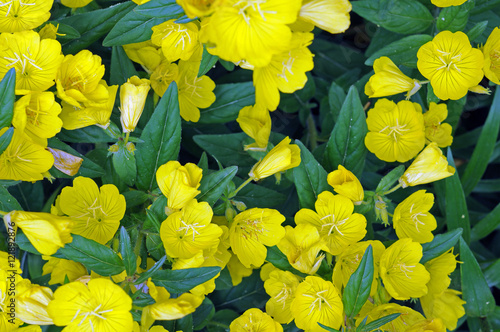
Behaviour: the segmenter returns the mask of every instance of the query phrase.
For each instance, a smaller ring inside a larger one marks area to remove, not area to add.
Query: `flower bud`
[[[142,114],[150,86],[150,81],[146,79],[141,79],[137,76],[133,76],[127,80],[127,82],[122,85],[120,89],[121,117],[121,122],[124,133],[131,132],[134,130]]]
[[[338,169],[328,174],[327,180],[328,184],[334,188],[334,191],[352,200],[354,204],[359,205],[361,204],[364,198],[364,192],[362,186],[360,182],[354,174],[341,165],[339,165]]]
[[[256,181],[270,176],[276,173],[282,172],[295,167],[299,165],[301,161],[300,152],[300,148],[294,144],[290,144],[291,139],[287,137],[276,146],[260,161],[254,165],[248,175]]]

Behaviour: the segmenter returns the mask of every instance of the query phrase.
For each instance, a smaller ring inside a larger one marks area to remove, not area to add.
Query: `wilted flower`
[[[78,157],[66,152],[61,150],[48,147],[47,150],[51,152],[54,158],[54,167],[60,171],[67,175],[73,176],[77,174],[83,161],[83,158]]]
[[[133,132],[142,114],[150,86],[150,81],[146,79],[141,79],[136,76],[128,78],[127,82],[122,85],[120,89],[120,110],[121,114],[120,118],[124,134],[125,133]]]
[[[300,148],[294,144],[290,144],[291,139],[287,137],[277,145],[261,160],[253,166],[249,174],[252,179],[256,181],[298,166],[301,162],[300,153]]]

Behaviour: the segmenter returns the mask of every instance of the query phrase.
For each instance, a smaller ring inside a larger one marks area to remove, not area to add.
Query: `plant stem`
[[[237,193],[242,189],[249,183],[254,179],[251,177],[244,182],[236,189],[232,192],[230,193],[228,198],[232,198],[232,197],[236,196]]]

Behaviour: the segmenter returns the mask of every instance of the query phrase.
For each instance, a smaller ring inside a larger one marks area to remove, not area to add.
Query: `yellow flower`
[[[122,85],[120,89],[120,102],[121,106],[120,110],[121,114],[120,118],[124,134],[125,133],[133,132],[142,114],[150,86],[150,81],[146,79],[141,79],[137,76],[133,76],[127,80],[127,82]]]
[[[16,310],[17,317],[27,324],[49,325],[53,325],[53,321],[49,316],[47,312],[47,306],[49,302],[53,300],[53,293],[50,288],[31,284],[30,280],[26,279],[17,284],[16,295]]]
[[[364,192],[362,186],[360,182],[354,174],[343,166],[339,164],[338,169],[328,174],[327,181],[329,185],[333,187],[335,192],[348,198],[352,200],[355,205],[360,205],[364,198]]]
[[[379,305],[375,307],[365,315],[360,315],[356,322],[357,327],[366,316],[368,317],[366,324],[389,315],[391,314],[400,313],[401,315],[394,320],[378,328],[382,331],[397,332],[406,331],[407,328],[412,325],[425,319],[420,313],[406,306],[402,306],[394,303],[385,304]]]
[[[75,221],[75,225],[72,231],[74,233],[103,244],[107,243],[115,234],[124,215],[126,207],[125,198],[119,192],[116,186],[112,184],[106,184],[99,188],[92,179],[83,177],[78,177],[74,179],[72,187],[68,186],[62,189],[59,200],[59,208],[61,212],[70,217]]]
[[[72,282],[59,287],[54,294],[54,300],[48,304],[48,312],[57,326],[66,326],[68,331],[132,331],[133,320],[130,311],[132,308],[132,300],[122,288],[108,279],[101,278],[90,280],[87,286],[80,282]]]
[[[405,330],[405,332],[446,332],[446,328],[443,321],[439,318],[433,318],[435,319],[431,319],[423,320],[412,325],[410,327]]]
[[[59,149],[55,149],[48,147],[47,150],[50,151],[54,158],[54,167],[63,173],[68,175],[73,176],[77,174],[81,165],[83,161],[83,158],[77,157]]]
[[[0,270],[5,270],[5,271],[9,270],[15,272],[20,275],[23,272],[20,268],[20,262],[16,257],[12,257],[9,253],[2,251],[0,251]]]
[[[216,46],[209,48],[210,52],[219,56],[225,60],[235,62],[245,60],[257,67],[262,67],[269,64],[273,55],[278,54],[287,50],[292,36],[291,30],[287,25],[296,21],[301,5],[301,0],[272,0],[264,1],[242,0],[228,0],[221,3],[216,9],[212,16],[203,20],[202,25],[201,38],[204,43],[210,42]]]
[[[427,294],[428,290],[425,284],[430,280],[430,275],[423,265],[419,263],[422,256],[422,246],[408,238],[404,238],[397,241],[384,251],[380,260],[380,275],[386,289],[391,296],[398,300],[406,300],[412,297],[420,297]]]
[[[323,30],[327,31],[333,34],[343,33],[350,26],[350,19],[349,12],[351,11],[352,7],[348,0],[333,1],[325,0],[303,0],[301,9],[300,10],[298,20],[307,23],[312,24]]]
[[[299,277],[290,272],[276,269],[270,274],[268,279],[264,282],[264,287],[270,298],[266,304],[266,312],[272,316],[276,321],[282,324],[288,324],[294,319],[293,315],[290,309],[292,301],[295,297],[295,291],[300,281]]]
[[[423,190],[419,190],[408,197],[398,205],[395,209],[393,217],[393,226],[399,239],[406,238],[410,238],[414,241],[420,243],[426,243],[432,241],[434,237],[432,231],[436,229],[437,225],[436,220],[432,214],[429,211],[432,207],[434,203],[434,195]]]
[[[286,93],[291,93],[303,88],[307,81],[307,77],[305,73],[313,69],[313,56],[307,47],[311,44],[314,36],[312,33],[298,33],[293,33],[289,47],[283,51],[275,54],[267,65],[254,68],[253,76],[253,80],[255,87],[256,103],[263,106],[273,112],[278,106],[280,98],[279,91]]]
[[[61,0],[61,3],[65,6],[71,8],[80,8],[85,6],[91,2],[93,1],[91,0]]]
[[[202,46],[198,40],[198,26],[193,22],[182,24],[175,23],[176,19],[173,19],[168,21],[164,22],[159,25],[152,27],[153,33],[151,37],[152,43],[158,46],[161,46],[163,54],[168,61],[172,62],[180,59],[186,61]]]
[[[33,31],[24,31],[12,33],[2,33],[0,36],[0,68],[0,80],[13,67],[16,71],[16,94],[26,94],[35,91],[44,91],[54,85],[54,79],[63,59],[61,52],[61,46],[59,42],[55,40],[49,39],[40,40],[39,34]]]
[[[451,289],[447,289],[440,294],[429,294],[419,299],[424,313],[427,318],[438,318],[442,319],[447,329],[451,331],[456,330],[458,319],[466,314],[463,306],[466,302],[459,298],[461,292]]]
[[[58,35],[59,36],[63,36],[66,34],[61,34],[57,32],[59,28],[59,24],[55,25],[51,23],[48,23],[44,25],[42,29],[38,32],[40,36],[40,39],[56,39]]]
[[[341,195],[336,195],[326,191],[319,194],[315,206],[316,212],[312,210],[304,208],[298,211],[294,218],[297,225],[306,223],[312,225],[318,229],[319,234],[324,240],[326,245],[325,250],[334,255],[339,255],[351,244],[358,242],[366,235],[366,218],[362,215],[354,212],[354,206],[351,200]]]
[[[252,308],[245,311],[242,315],[231,322],[230,327],[230,332],[245,332],[249,331],[256,332],[283,332],[283,328],[279,323],[275,321],[267,314],[256,308]]]
[[[484,65],[483,70],[485,75],[488,79],[496,84],[500,84],[500,29],[497,27],[492,31],[482,49],[484,56]]]
[[[436,295],[441,293],[447,289],[450,285],[451,279],[449,276],[456,268],[457,261],[454,254],[452,252],[453,248],[447,252],[425,263],[424,265],[426,269],[430,274],[431,278],[427,284],[428,294],[432,294]]]
[[[424,124],[421,106],[419,104],[408,101],[400,101],[397,105],[393,102],[386,99],[377,100],[375,107],[368,111],[367,124],[369,131],[365,138],[365,144],[369,151],[375,154],[379,159],[389,162],[405,162],[415,157],[418,153],[425,145],[425,137]]]
[[[15,287],[23,281],[20,275],[14,272],[3,270],[0,269],[0,296],[2,297],[2,301],[0,301],[0,331],[10,332],[12,331],[16,331],[17,327],[23,324],[23,321],[16,317],[15,293],[11,290],[17,288]]]
[[[300,153],[300,148],[294,144],[290,144],[291,139],[287,137],[277,145],[261,160],[254,165],[248,175],[255,181],[268,177],[272,175],[298,166],[301,162]]]
[[[12,1],[4,1],[0,7],[0,32],[17,32],[29,30],[36,28],[49,19],[50,15],[50,10],[54,0],[14,0]]]
[[[104,65],[101,64],[101,58],[87,50],[83,50],[75,55],[66,55],[58,72],[56,80],[57,86],[57,93],[58,97],[69,104],[79,108],[82,107],[81,103],[87,103],[89,107],[91,103],[103,103],[107,101],[109,97],[108,90],[105,82],[101,81],[105,71]]]
[[[178,210],[185,206],[190,201],[196,197],[200,193],[199,188],[203,170],[193,163],[188,163],[183,166],[177,161],[170,161],[159,167],[156,173],[156,179],[159,187],[164,196],[168,199],[167,205],[170,210]]]
[[[253,106],[247,106],[240,110],[238,116],[237,121],[243,131],[249,136],[255,140],[256,142],[245,146],[245,150],[250,150],[265,151],[267,147],[272,125],[269,111],[263,106],[257,104]]]
[[[415,159],[405,172],[402,177],[398,180],[402,187],[404,188],[432,182],[451,176],[455,173],[455,169],[451,166],[449,166],[446,157],[444,157],[440,148],[433,142],[426,147]]]
[[[289,263],[296,269],[301,272],[308,274],[314,274],[319,268],[322,261],[325,256],[324,254],[318,255],[325,245],[321,239],[317,229],[313,226],[309,224],[299,224],[294,228],[290,226],[285,226],[286,233],[285,236],[277,245],[280,251],[287,256]]]
[[[406,98],[407,100],[413,95],[418,92],[422,85],[422,82],[411,78],[403,74],[390,58],[384,56],[375,60],[373,66],[375,74],[371,76],[365,87],[365,93],[368,97],[373,98],[384,97],[406,92]]]
[[[207,16],[213,13],[214,10],[218,7],[222,0],[177,0],[176,2],[184,9],[185,13],[189,18],[193,18]]]
[[[13,211],[4,216],[4,220],[6,228],[11,227],[16,231],[18,226],[23,232],[31,243],[41,254],[48,255],[54,254],[59,248],[64,247],[65,244],[71,242],[72,238],[70,234],[74,223],[70,218],[57,216],[48,213],[36,212]]]
[[[253,271],[253,269],[244,266],[235,254],[232,254],[227,264],[227,268],[230,274],[233,287],[234,286],[236,286],[241,283],[244,277],[247,277],[251,275]]]
[[[324,331],[324,329],[317,324],[320,323],[331,328],[339,329],[343,321],[343,305],[339,292],[335,286],[330,282],[314,276],[307,276],[303,282],[299,284],[296,290],[294,299],[291,305],[291,311],[294,317],[296,326],[307,331],[316,332]]]
[[[179,72],[177,64],[164,60],[156,67],[152,73],[150,78],[151,82],[151,86],[157,95],[161,96],[165,93],[169,86],[178,76]]]
[[[443,31],[435,36],[433,40],[421,46],[417,54],[418,60],[417,65],[420,72],[423,76],[429,79],[435,94],[439,98],[443,100],[451,99],[457,100],[465,96],[469,88],[477,85],[483,79],[483,65],[484,61],[482,51],[472,48],[466,34],[460,31],[455,33],[448,31]]]
[[[191,258],[203,250],[215,247],[219,244],[219,238],[222,234],[222,230],[218,225],[211,223],[213,213],[210,205],[206,202],[197,202],[194,198],[180,211],[170,214],[166,220],[162,222],[160,230],[160,236],[168,256],[174,258]]]
[[[455,6],[459,6],[466,2],[468,0],[431,0],[431,3],[436,6],[439,7],[446,7]]]
[[[446,119],[448,115],[447,104],[438,104],[431,102],[429,106],[429,110],[423,115],[425,128],[426,142],[428,144],[435,141],[440,148],[444,148],[451,145],[453,141],[452,132],[452,128],[450,124],[446,123],[441,123]]]
[[[7,180],[37,181],[43,179],[43,174],[51,168],[54,162],[54,159],[51,153],[45,150],[43,146],[34,143],[23,133],[15,128],[10,144],[0,156],[0,179]],[[8,128],[0,129],[0,136],[8,130]]]
[[[79,278],[88,274],[87,269],[80,263],[74,261],[48,256],[42,256],[43,259],[48,261],[44,265],[42,275],[46,275],[50,273],[51,277],[48,285],[60,284],[64,284],[66,276],[70,282],[76,281]]]
[[[144,68],[147,73],[151,73],[162,61],[163,56],[161,49],[154,45],[150,39],[144,42],[122,45],[127,55],[132,61],[140,64]]]
[[[235,216],[229,230],[229,238],[232,250],[236,254],[243,265],[248,268],[252,267],[257,268],[263,264],[267,254],[267,248],[264,246],[275,246],[285,235],[285,230],[281,224],[285,221],[285,217],[276,210],[270,209],[265,209],[253,208],[244,211]]]

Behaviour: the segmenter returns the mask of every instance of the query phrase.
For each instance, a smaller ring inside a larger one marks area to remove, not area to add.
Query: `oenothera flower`
[[[175,18],[162,23],[152,28],[153,32],[151,40],[154,44],[161,47],[163,54],[168,61],[172,62],[180,59],[186,61],[190,59],[194,52],[195,52],[201,47],[201,43],[198,40],[198,27],[194,22],[190,22],[183,24],[175,23]]]
[[[151,74],[150,80],[151,82],[151,86],[154,91],[157,95],[162,96],[166,91],[171,83],[178,77],[179,73],[178,67],[176,63],[171,63],[167,60],[163,60],[154,70]]]
[[[276,321],[282,324],[289,324],[293,319],[293,315],[290,309],[292,301],[295,297],[295,291],[300,281],[299,277],[288,271],[282,271],[277,269],[270,273],[269,278],[264,283],[264,287],[270,298],[266,304],[266,312],[272,316]]]
[[[439,7],[446,7],[455,6],[459,6],[466,2],[468,0],[431,0],[431,3],[436,6]]]
[[[132,316],[130,312],[132,308],[132,300],[122,288],[108,279],[100,278],[90,280],[87,286],[80,282],[73,282],[60,286],[54,293],[54,299],[48,305],[48,312],[56,326],[66,326],[67,331],[131,331],[133,322]]]
[[[407,100],[421,88],[422,82],[411,78],[403,74],[390,58],[384,56],[375,60],[373,66],[375,74],[371,76],[365,87],[365,93],[368,97],[373,98],[384,97],[406,92],[406,98]]]
[[[446,119],[448,114],[447,105],[445,104],[438,104],[431,102],[429,106],[429,110],[423,115],[424,119],[426,142],[428,145],[432,142],[436,142],[439,147],[443,148],[451,145],[453,141],[452,132],[452,128],[450,124],[446,123],[441,123]]]
[[[49,302],[53,300],[53,293],[50,288],[32,284],[29,279],[24,279],[15,286],[17,286],[16,293],[16,313],[17,317],[27,324],[48,325],[53,325],[53,322],[47,311],[47,306]]]
[[[201,40],[216,47],[207,49],[225,60],[235,62],[245,60],[257,67],[262,67],[269,64],[273,55],[285,51],[289,46],[292,34],[288,25],[296,21],[301,5],[301,0],[270,0],[266,1],[258,0],[231,0],[221,2],[211,17],[205,18],[202,23]]]
[[[14,230],[20,228],[34,247],[42,254],[47,255],[51,255],[66,244],[72,241],[71,233],[74,222],[70,218],[53,215],[49,213],[35,212],[13,211],[4,216],[4,221],[7,228],[12,226]]]
[[[450,285],[451,281],[449,275],[455,270],[457,262],[456,257],[453,253],[453,248],[445,253],[425,263],[424,265],[427,271],[429,271],[431,278],[427,284],[428,290],[428,294],[436,295],[441,293],[447,289]]]
[[[434,195],[423,190],[419,190],[411,195],[395,207],[393,218],[393,226],[399,239],[410,238],[414,241],[420,243],[426,243],[432,241],[434,237],[432,232],[437,226],[436,220],[432,214],[429,211],[432,207],[434,203]]]
[[[75,281],[79,278],[83,276],[88,275],[87,269],[80,263],[71,260],[63,259],[58,258],[49,256],[42,256],[43,259],[48,261],[43,266],[42,275],[50,274],[50,278],[49,285],[60,284],[64,284],[66,277],[70,282]]]
[[[133,132],[142,114],[150,86],[150,81],[147,79],[141,79],[137,76],[132,76],[120,88],[120,110],[121,114],[120,119],[124,133]]]
[[[221,0],[177,0],[176,2],[183,8],[185,13],[189,18],[193,18],[207,16],[213,13],[213,12],[217,7],[220,4]]]
[[[267,147],[272,125],[269,111],[263,106],[257,104],[253,106],[247,106],[240,110],[238,116],[237,121],[244,132],[256,141],[256,142],[245,146],[245,150],[252,150],[265,151]]]
[[[156,179],[159,187],[164,196],[168,199],[167,206],[170,210],[178,210],[185,206],[190,201],[196,197],[201,192],[198,190],[202,176],[202,169],[192,163],[187,163],[183,166],[177,161],[170,161],[159,167],[156,173]]]
[[[272,317],[267,314],[256,308],[252,308],[245,311],[242,315],[231,322],[230,327],[230,331],[239,332],[245,332],[249,331],[256,332],[283,332],[283,327],[276,321],[274,321]]]
[[[64,35],[57,32],[59,28],[59,23],[56,27],[53,23],[48,23],[43,26],[43,28],[38,32],[39,34],[41,39],[54,39],[54,40],[59,36]]]
[[[343,319],[343,304],[338,290],[331,282],[323,280],[322,278],[314,276],[307,276],[303,282],[299,284],[296,290],[294,299],[291,305],[291,311],[294,317],[296,326],[307,331],[316,332],[325,330],[317,324],[319,323],[337,329],[341,326]]]
[[[128,57],[133,61],[140,64],[147,73],[151,73],[162,61],[164,59],[161,48],[153,44],[151,40],[149,40],[142,42],[124,45],[122,45]]]
[[[418,243],[414,242],[409,238],[405,238],[397,241],[384,251],[380,259],[380,274],[385,288],[392,297],[399,300],[406,300],[412,297],[420,297],[427,294],[428,290],[425,285],[430,280],[430,275],[423,265],[419,263],[422,256],[422,246]]]
[[[230,274],[233,286],[236,286],[242,282],[243,278],[250,276],[252,274],[253,270],[252,268],[245,267],[234,253],[233,253],[228,263],[227,264],[227,268]]]
[[[393,314],[398,313],[401,315],[390,322],[378,328],[383,331],[396,332],[405,331],[410,326],[416,323],[425,319],[420,313],[406,306],[402,306],[394,303],[388,303],[386,304],[378,305],[371,310],[365,315],[360,315],[356,321],[356,325],[359,326],[365,317],[368,317],[366,323],[367,324],[381,318]]]
[[[40,40],[39,34],[33,31],[23,31],[12,33],[1,33],[0,38],[0,77],[1,80],[9,69],[15,68],[16,72],[16,94],[26,94],[35,91],[44,91],[51,87],[54,83],[54,79],[64,57],[61,53],[61,46],[58,41],[49,39]]]
[[[51,153],[45,150],[43,146],[34,143],[29,139],[27,135],[15,129],[10,143],[4,152],[0,156],[0,178],[6,180],[37,181],[43,179],[43,174],[51,168],[54,162],[54,159]],[[0,136],[6,132],[9,128],[0,129]]]
[[[303,23],[314,25],[321,29],[329,32],[333,34],[344,32],[350,26],[350,19],[349,12],[351,11],[352,7],[348,0],[331,1],[327,0],[303,0],[298,19],[298,23],[305,24]]]
[[[306,223],[316,227],[320,235],[324,240],[326,245],[325,250],[334,255],[339,255],[346,247],[363,239],[366,233],[366,218],[362,215],[354,212],[354,206],[351,200],[341,195],[336,195],[326,191],[319,194],[315,206],[316,212],[306,208],[299,210],[295,216],[295,221],[297,225]]]
[[[210,205],[206,202],[198,202],[193,198],[182,210],[171,214],[166,220],[162,222],[160,230],[160,235],[166,251],[167,255],[174,258],[190,258],[206,249],[219,245],[219,238],[222,234],[222,230],[218,225],[211,223],[213,213]]]
[[[446,328],[442,319],[438,318],[434,318],[436,319],[429,319],[418,322],[412,325],[404,331],[407,332],[419,332],[423,331],[436,332],[445,332]]]
[[[447,329],[451,331],[456,330],[458,319],[466,314],[463,306],[466,302],[462,300],[459,296],[461,292],[451,289],[447,289],[439,294],[429,294],[420,298],[420,302],[424,313],[427,318],[438,318],[442,319]]]
[[[488,79],[496,84],[500,84],[500,30],[497,26],[491,33],[488,38],[482,49],[484,56],[484,65],[483,70],[485,75]]]
[[[277,145],[261,160],[254,165],[249,173],[249,176],[256,181],[298,166],[301,162],[300,149],[296,144],[290,144],[291,139],[287,137]]]
[[[362,186],[360,182],[354,174],[343,166],[339,164],[338,169],[328,174],[327,181],[329,185],[333,187],[334,191],[352,200],[355,205],[360,205],[364,198],[364,192]]]
[[[415,159],[399,180],[400,185],[404,188],[432,182],[451,176],[455,173],[455,169],[451,166],[449,166],[446,157],[444,157],[440,148],[433,142],[426,147]]]
[[[66,152],[61,150],[48,147],[47,150],[53,155],[54,159],[54,167],[63,173],[71,176],[75,176],[78,172],[82,163],[83,163],[83,158],[78,157]]]
[[[451,99],[456,100],[461,98],[466,95],[469,88],[477,85],[481,80],[483,76],[483,65],[484,61],[482,51],[472,48],[466,34],[460,31],[453,33],[449,31],[443,31],[435,36],[433,40],[423,45],[419,50],[417,54],[418,60],[417,65],[419,70],[423,76],[429,79],[435,94],[439,98],[443,100]]]
[[[382,99],[377,101],[374,107],[368,111],[367,124],[369,131],[365,138],[365,144],[369,151],[373,153],[380,159],[389,162],[405,162],[415,157],[418,153],[425,145],[425,137],[424,124],[421,106],[419,104],[408,101],[401,101],[397,104],[387,99]]]
[[[0,7],[0,32],[16,32],[30,30],[36,28],[49,19],[50,15],[50,10],[54,0],[12,0],[12,1],[4,1]]]
[[[231,224],[229,231],[229,238],[232,250],[236,254],[243,265],[249,268],[251,267],[258,268],[263,264],[267,254],[267,250],[266,246],[275,246],[285,235],[285,229],[280,225],[285,221],[285,217],[276,210],[270,209],[265,209],[253,208],[244,211],[235,216]]]
[[[76,177],[73,182],[73,186],[68,186],[63,189],[56,203],[58,209],[64,214],[70,217],[76,222],[72,232],[105,245],[114,235],[119,226],[120,221],[124,216],[126,205],[124,196],[120,194],[116,186],[112,184],[106,184],[99,188],[92,179],[83,177]]]

